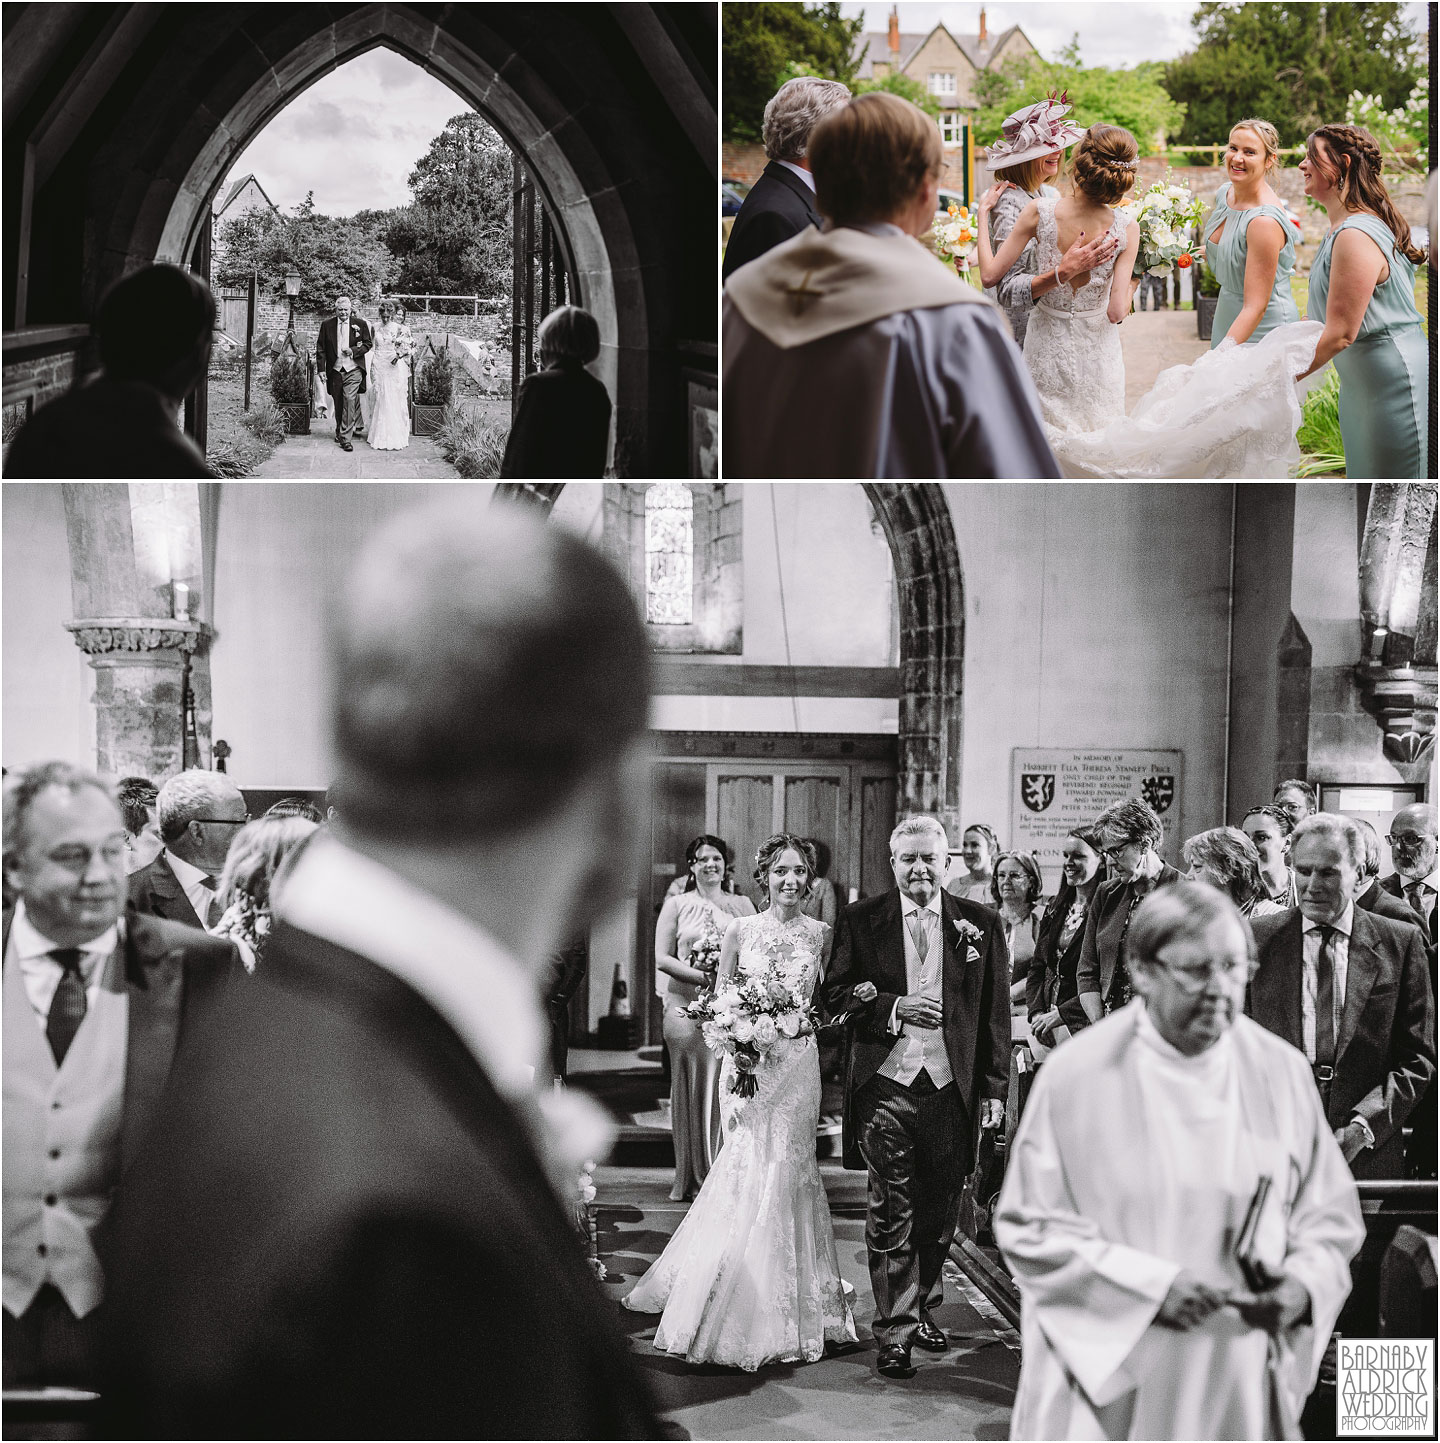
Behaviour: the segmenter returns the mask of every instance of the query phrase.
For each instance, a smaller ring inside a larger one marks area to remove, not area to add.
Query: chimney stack
[[[891,53],[891,62],[894,71],[899,71],[900,34],[898,12],[898,5],[893,5],[889,20],[888,47]]]
[[[984,47],[988,45],[988,35],[986,19],[986,12],[983,4],[980,10],[979,25],[979,34],[978,39],[980,47]]]

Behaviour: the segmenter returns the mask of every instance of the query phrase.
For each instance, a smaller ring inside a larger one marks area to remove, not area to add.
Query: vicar
[[[116,800],[101,778],[60,761],[31,766],[7,779],[4,800],[5,879],[17,902],[3,922],[4,1387],[97,1387],[97,1323],[105,1303],[106,1277],[96,1249],[113,1191],[141,1148],[180,1042],[229,978],[243,975],[231,944],[153,917],[124,916],[126,831]]]
[[[768,162],[764,172],[746,197],[733,224],[725,249],[721,280],[727,280],[738,267],[752,261],[781,242],[822,222],[814,203],[815,184],[806,153],[811,132],[826,114],[851,100],[850,90],[839,82],[805,75],[785,82],[765,106],[762,135]]]
[[[911,1346],[944,1352],[949,1343],[932,1316],[942,1301],[941,1272],[954,1230],[961,1185],[973,1164],[977,1129],[998,1127],[1003,1117],[1010,1068],[1009,957],[999,913],[943,891],[949,844],[943,826],[931,816],[902,820],[890,838],[891,865],[898,889],[849,905],[840,914],[823,996],[828,1010],[850,1016],[844,1119],[845,1165],[870,1172],[866,1240],[876,1310],[872,1328],[880,1347],[878,1371],[896,1379],[912,1377]]]
[[[874,91],[833,111],[817,126],[808,146],[820,210],[830,224],[822,234],[811,227],[734,272],[725,287],[722,352],[725,473],[731,477],[898,479],[1059,477],[1060,472],[1042,432],[1038,399],[1003,312],[914,238],[928,234],[936,214],[943,148],[934,120],[897,95]]]

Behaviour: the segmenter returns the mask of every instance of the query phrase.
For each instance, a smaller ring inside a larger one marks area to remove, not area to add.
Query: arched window
[[[694,534],[693,498],[689,487],[681,483],[658,483],[648,487],[645,494],[646,617],[650,624],[688,626],[693,622]]]

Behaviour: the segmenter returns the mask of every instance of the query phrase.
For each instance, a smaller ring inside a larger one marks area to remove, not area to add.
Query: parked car
[[[748,184],[734,180],[722,180],[722,216],[732,216],[737,214],[750,188]]]

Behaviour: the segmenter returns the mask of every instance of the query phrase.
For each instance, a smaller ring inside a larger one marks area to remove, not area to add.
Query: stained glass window
[[[661,483],[649,486],[645,495],[645,531],[647,594],[647,620],[651,623],[665,625],[690,625],[693,620],[693,564],[694,554],[693,499],[689,486],[679,483]]]

